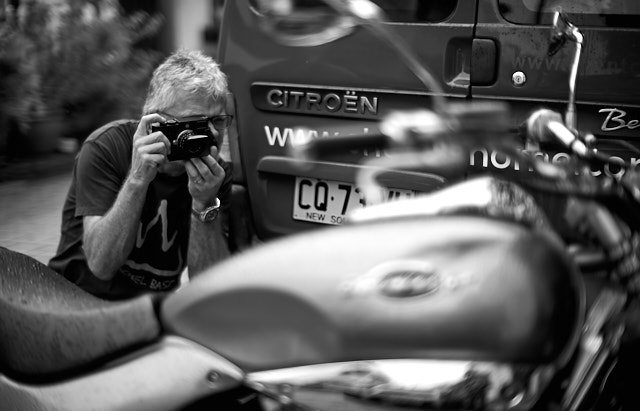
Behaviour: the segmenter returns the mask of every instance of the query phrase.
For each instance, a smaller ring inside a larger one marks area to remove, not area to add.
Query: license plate
[[[302,177],[296,177],[295,184],[293,206],[293,219],[323,224],[339,225],[344,222],[344,216],[354,209],[366,207],[366,202],[361,189],[350,183],[333,181]],[[405,198],[412,198],[418,193],[413,190],[390,188],[382,188],[384,201],[390,201]]]

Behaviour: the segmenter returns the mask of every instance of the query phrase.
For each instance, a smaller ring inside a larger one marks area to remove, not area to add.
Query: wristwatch
[[[204,223],[212,222],[217,218],[219,211],[220,205],[221,205],[220,201],[217,197],[215,204],[200,211],[192,207],[192,214],[200,221]]]

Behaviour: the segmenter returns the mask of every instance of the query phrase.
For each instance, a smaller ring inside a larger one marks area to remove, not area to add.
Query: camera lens
[[[192,156],[197,156],[206,154],[210,145],[208,142],[208,137],[205,135],[197,135],[191,130],[183,130],[178,136],[175,141],[175,145],[179,147],[185,152],[190,154]]]
[[[192,130],[183,130],[176,138],[175,143],[178,147],[183,148],[185,148],[188,140],[190,139],[188,138],[194,135],[194,134]]]

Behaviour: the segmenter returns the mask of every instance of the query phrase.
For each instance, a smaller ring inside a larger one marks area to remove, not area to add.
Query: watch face
[[[205,222],[209,222],[214,221],[218,214],[218,209],[216,208],[214,209],[209,209],[205,211],[202,219]]]

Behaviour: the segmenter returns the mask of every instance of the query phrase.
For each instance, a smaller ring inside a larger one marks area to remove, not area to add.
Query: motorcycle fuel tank
[[[575,268],[566,257],[561,245],[543,233],[532,231],[514,223],[467,216],[439,216],[414,218],[324,229],[280,239],[245,252],[213,267],[167,299],[162,306],[162,320],[167,331],[193,340],[213,350],[247,371],[258,371],[305,365],[347,361],[387,359],[444,359],[538,364],[559,362],[573,348],[583,315],[582,284]]]

